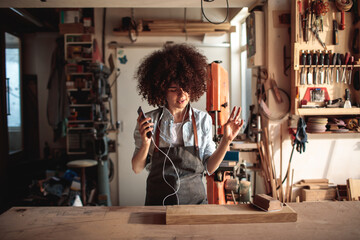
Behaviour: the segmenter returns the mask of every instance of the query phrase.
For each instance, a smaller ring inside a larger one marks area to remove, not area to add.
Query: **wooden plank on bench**
[[[215,205],[209,204],[207,205],[183,205],[167,206],[166,213],[166,224],[173,225],[184,225],[207,224],[226,224],[249,223],[258,223],[281,222],[297,222],[297,213],[287,205],[283,206],[282,210],[271,212],[265,212],[257,208],[251,204],[227,205]]]

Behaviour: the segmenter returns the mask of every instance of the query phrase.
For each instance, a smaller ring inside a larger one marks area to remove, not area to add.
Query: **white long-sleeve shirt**
[[[191,117],[193,113],[194,115],[197,129],[199,150],[199,156],[205,167],[207,160],[213,153],[216,149],[216,146],[213,140],[212,127],[212,120],[210,115],[206,112],[193,108],[192,109],[194,110],[189,112],[189,116],[188,119],[185,119],[182,129],[182,134],[183,138],[184,146],[194,146],[194,138],[192,122]],[[167,108],[164,107],[145,113],[146,117],[150,117],[154,123],[153,133],[152,137],[153,137],[155,141],[155,130],[157,128],[159,116],[162,113],[160,117],[161,120],[159,145],[161,145],[157,147],[170,147],[170,142],[169,144],[172,129],[174,124],[174,118]],[[141,146],[142,142],[138,124],[137,123],[134,133],[135,144],[135,148],[134,155],[138,152]],[[148,163],[146,167],[147,170],[150,170],[151,166],[151,158],[155,147],[154,145],[154,141],[152,141],[150,146],[148,159]]]

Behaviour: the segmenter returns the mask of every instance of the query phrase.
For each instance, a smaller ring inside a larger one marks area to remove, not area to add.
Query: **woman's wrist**
[[[231,144],[232,140],[224,137],[222,138],[221,139],[220,144],[222,144],[226,146],[229,146]]]
[[[141,146],[140,149],[140,150],[147,151],[149,150],[151,141],[145,141],[147,142],[143,141]]]

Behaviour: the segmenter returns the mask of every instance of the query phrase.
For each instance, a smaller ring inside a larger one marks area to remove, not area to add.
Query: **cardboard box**
[[[84,31],[84,27],[82,23],[65,23],[63,24],[59,24],[59,30],[60,34],[73,33],[83,33]]]

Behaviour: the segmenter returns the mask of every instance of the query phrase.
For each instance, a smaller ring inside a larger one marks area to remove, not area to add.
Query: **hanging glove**
[[[306,124],[303,118],[299,118],[297,126],[297,131],[295,135],[294,146],[296,143],[296,149],[300,154],[303,152],[305,152],[305,143],[307,143],[307,136],[305,128],[306,128]]]

